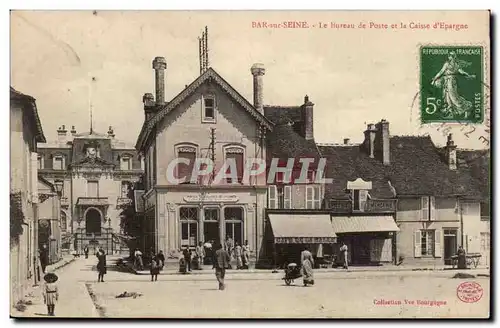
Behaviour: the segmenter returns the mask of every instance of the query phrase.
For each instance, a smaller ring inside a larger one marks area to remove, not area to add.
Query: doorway
[[[89,235],[93,234],[96,235],[101,235],[101,214],[97,209],[91,208],[87,210],[85,217],[85,222],[86,234]]]
[[[212,241],[218,243],[220,242],[219,212],[219,208],[205,208],[204,213],[203,238],[204,236],[203,242]]]
[[[457,250],[457,230],[455,229],[445,229],[444,232],[444,259],[445,265],[451,265],[452,263],[451,257],[456,254]]]

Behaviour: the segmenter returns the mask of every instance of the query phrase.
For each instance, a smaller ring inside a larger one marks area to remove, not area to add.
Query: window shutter
[[[292,187],[290,186],[284,186],[284,208],[286,209],[290,209],[292,208],[291,203],[292,192]]]
[[[368,191],[366,190],[360,190],[359,193],[359,209],[360,211],[364,211],[365,209],[366,201],[368,193]]]
[[[414,257],[416,258],[420,258],[421,256],[421,232],[420,230],[416,230],[414,234]]]
[[[430,205],[429,220],[435,220],[435,212],[436,214],[435,207],[435,198],[436,197],[432,196],[430,198]]]
[[[277,193],[276,186],[274,185],[272,185],[268,187],[268,208],[273,209],[277,208]]]
[[[312,186],[306,186],[306,209],[311,209],[313,208],[314,190]]]
[[[313,198],[314,196],[313,201],[314,202],[313,207],[315,209],[320,209],[321,207],[320,191],[320,187],[318,186],[317,186],[313,187],[313,189],[314,193]]]
[[[426,221],[429,220],[429,197],[427,196],[423,196],[425,197],[421,197],[421,213],[422,217],[421,219]]]
[[[434,240],[435,242],[434,253],[434,257],[438,258],[442,257],[441,240],[441,238],[442,234],[440,230],[435,230],[435,236]]]
[[[30,185],[32,196],[31,201],[34,203],[38,203],[38,154],[33,152],[32,154],[31,152],[31,170]]]

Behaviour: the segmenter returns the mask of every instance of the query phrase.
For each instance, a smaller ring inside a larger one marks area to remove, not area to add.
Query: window
[[[53,159],[53,169],[56,170],[63,170],[64,166],[64,157],[62,156],[55,156]]]
[[[227,183],[242,183],[244,170],[244,152],[242,148],[236,147],[226,148],[225,153],[226,161],[230,160],[236,164],[236,174],[232,173],[230,165],[225,173],[232,176],[236,175],[238,181],[233,181],[233,179],[229,177],[225,179]]]
[[[430,220],[434,220],[435,214],[435,197],[431,196],[424,196],[422,197],[421,198],[421,219],[426,221]]]
[[[319,186],[306,186],[306,209],[321,209],[320,190]]]
[[[203,113],[203,122],[215,122],[215,106],[216,108],[215,96],[211,95],[209,95],[203,97],[203,109],[202,107]]]
[[[268,208],[273,209],[277,208],[277,187],[278,186],[272,185],[268,187]]]
[[[239,243],[239,245],[242,245],[243,239],[243,209],[240,207],[226,207],[224,210],[226,240],[228,236],[232,238],[234,243]]]
[[[198,207],[181,207],[179,211],[179,215],[181,223],[181,247],[188,246],[193,249],[197,244],[199,211]]]
[[[132,168],[131,162],[131,158],[128,156],[122,156],[120,162],[120,169],[123,170],[131,170]]]
[[[276,186],[277,200],[277,208],[282,209],[290,209],[292,208],[291,203],[291,186]]]
[[[481,251],[489,251],[490,249],[490,233],[486,232],[481,232],[480,235],[480,247]]]
[[[38,170],[40,170],[44,168],[43,157],[39,155],[38,154],[37,160]]]
[[[490,204],[487,202],[481,202],[480,205],[480,212],[481,220],[490,220]]]
[[[61,216],[60,221],[61,230],[62,232],[66,232],[67,230],[67,218],[65,213],[63,212],[61,212]]]
[[[416,230],[414,238],[414,245],[415,249],[414,254],[415,257],[441,257],[441,230]]]
[[[216,241],[220,241],[219,218],[219,208],[204,208],[204,223],[203,227],[204,235],[204,241],[208,241],[212,240]]]
[[[179,147],[177,150],[177,155],[179,159],[181,158],[189,160],[189,164],[179,163],[176,167],[176,173],[175,177],[178,179],[185,179],[184,183],[190,183],[191,176],[196,158],[196,148],[192,147]]]
[[[87,181],[87,197],[99,197],[99,185],[98,181]]]
[[[366,206],[366,202],[368,197],[368,190],[351,190],[351,194],[352,206],[353,211],[364,211]]]

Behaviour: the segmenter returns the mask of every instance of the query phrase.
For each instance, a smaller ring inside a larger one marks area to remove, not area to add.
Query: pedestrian
[[[48,252],[47,245],[43,243],[42,247],[39,252],[40,263],[43,275],[44,274],[46,273],[46,268],[48,264],[49,261],[48,256]]]
[[[220,243],[217,243],[215,252],[213,260],[213,267],[215,270],[215,274],[219,284],[219,290],[225,290],[225,281],[224,283],[226,269],[229,268],[230,257],[229,254],[223,247]]]
[[[250,248],[248,241],[249,240],[245,240],[245,244],[243,246],[243,267],[247,269],[249,268],[249,264]]]
[[[97,253],[98,262],[97,266],[98,274],[98,282],[104,282],[104,276],[107,272],[106,263],[106,256],[104,250],[101,248],[100,248]]]
[[[462,246],[460,246],[457,252],[458,259],[457,260],[457,268],[460,269],[465,269],[467,268],[466,259],[466,253]]]
[[[203,264],[213,264],[213,263],[208,263],[209,261],[211,262],[212,258],[213,258],[212,249],[213,241],[209,240],[210,241],[205,242],[204,246],[205,256],[204,261],[205,263]]]
[[[340,251],[342,255],[343,259],[343,267],[346,269],[348,269],[348,249],[347,245],[343,242],[342,243],[342,247],[341,245]]]
[[[47,273],[44,277],[45,283],[43,287],[43,294],[44,304],[46,304],[49,317],[50,316],[54,316],[55,306],[59,298],[58,287],[56,283],[58,279],[57,275],[53,273]]]
[[[305,247],[301,254],[301,261],[303,280],[304,286],[310,285],[314,285],[314,279],[313,275],[314,261],[313,257],[311,253],[308,249],[308,247]]]
[[[237,241],[235,244],[234,253],[234,254],[236,261],[236,266],[239,271],[240,268],[241,270],[243,266],[242,259],[242,248]]]
[[[162,250],[160,250],[156,258],[157,258],[159,267],[160,271],[161,270],[164,268],[165,264],[165,257]]]
[[[190,248],[189,250],[189,246],[185,246],[184,250],[183,251],[183,255],[186,267],[186,271],[191,272],[191,258],[192,254]]]
[[[225,244],[225,248],[228,253],[230,257],[229,269],[232,269],[231,261],[232,261],[233,254],[234,242],[232,238],[228,235],[227,234]]]
[[[158,273],[159,275],[160,267],[158,261],[158,260],[155,256],[151,261],[150,271],[151,277],[151,281],[157,281]]]
[[[144,266],[143,263],[142,257],[142,253],[137,247],[134,253],[134,265],[137,271],[142,271]]]
[[[197,261],[197,268],[198,270],[202,270],[202,266],[204,262],[205,252],[203,245],[203,242],[200,241],[198,246],[196,248],[195,253],[196,251]]]
[[[88,257],[89,251],[88,246],[85,246],[84,250],[85,258],[88,259]]]

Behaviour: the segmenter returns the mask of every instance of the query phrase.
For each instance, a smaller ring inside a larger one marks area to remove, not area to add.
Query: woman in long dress
[[[242,246],[243,250],[243,264],[244,268],[248,269],[249,267],[249,262],[250,248],[248,242],[248,240],[246,240],[244,245]]]
[[[448,116],[453,116],[453,114],[457,114],[467,118],[467,113],[472,109],[472,102],[459,95],[457,84],[457,80],[459,76],[464,76],[467,78],[475,78],[475,76],[468,73],[463,70],[462,67],[467,65],[470,63],[460,60],[458,60],[454,51],[451,51],[446,62],[441,69],[432,80],[431,83],[434,86],[443,88],[443,97],[444,103],[443,112]]]
[[[314,277],[313,275],[314,261],[313,257],[310,251],[306,248],[301,254],[301,261],[303,280],[304,286],[310,285],[314,285]]]
[[[238,242],[234,245],[236,245],[234,249],[234,254],[236,261],[236,265],[237,269],[242,269],[243,265],[242,258],[242,248],[239,244]]]

